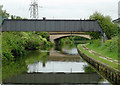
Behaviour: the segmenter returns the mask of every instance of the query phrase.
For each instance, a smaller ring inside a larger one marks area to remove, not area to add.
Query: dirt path
[[[84,44],[82,45],[83,49],[84,49],[88,51],[92,54],[98,56],[100,58],[104,59],[108,61],[113,62],[119,65],[120,65],[120,61],[116,60],[113,60],[113,59],[106,56],[102,56],[101,54],[94,51],[90,49],[88,49]]]

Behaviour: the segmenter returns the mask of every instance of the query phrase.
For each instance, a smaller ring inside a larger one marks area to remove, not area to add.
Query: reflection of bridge
[[[64,54],[60,52],[56,52],[54,49],[50,49],[52,50],[49,52],[49,57],[47,58],[48,62],[49,60],[52,61],[74,61],[72,62],[76,61],[74,62],[80,62],[81,61],[82,62],[83,61],[79,55],[72,55]]]
[[[90,39],[91,39],[91,37],[83,32],[48,32],[50,35],[49,40],[50,38],[50,41],[54,43],[54,40],[66,37],[73,36],[77,36],[84,37]]]
[[[66,73],[59,73],[57,74],[53,73],[55,74],[51,73],[44,73],[46,74],[38,73],[31,73],[27,74],[28,73],[20,75],[19,75],[12,77],[9,78],[4,81],[3,83],[16,84],[14,83],[25,84],[45,84],[43,85],[47,84],[49,85],[54,83],[55,84],[59,84],[57,85],[62,84],[73,84],[77,83],[78,84],[83,83],[81,84],[85,83],[84,84],[86,83],[89,84],[98,83],[100,81],[101,77],[96,73],[70,73],[64,74]]]
[[[80,62],[81,61],[82,63],[82,59],[78,56],[80,55],[73,55],[75,56],[71,55],[68,55],[56,52],[52,53],[51,51],[47,60],[50,61],[48,60],[53,61],[69,61]]]

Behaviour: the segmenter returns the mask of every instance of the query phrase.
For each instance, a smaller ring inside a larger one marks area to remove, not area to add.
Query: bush
[[[110,52],[117,53],[118,51],[118,36],[113,37],[111,40],[107,40],[103,45],[102,47],[101,40],[97,39],[99,40],[91,40],[88,45],[90,45],[94,47],[99,47],[105,50],[105,49]]]
[[[2,53],[3,59],[2,59],[3,61],[10,60],[14,60],[16,58],[22,57],[26,56],[26,49],[29,50],[34,50],[43,49],[43,47],[49,48],[47,47],[54,45],[50,43],[52,42],[48,42],[46,38],[43,38],[43,37],[39,35],[34,32],[3,32],[2,37]]]
[[[35,32],[35,34],[40,35],[42,37],[47,39],[48,41],[49,39],[49,34],[46,32]]]
[[[43,44],[43,42],[41,38],[37,36],[33,35],[31,35],[31,37],[30,35],[26,41],[25,49],[30,50],[35,50],[40,49]]]
[[[110,51],[108,52],[118,52],[118,36],[115,37],[110,40],[106,41],[107,42],[103,45]]]
[[[98,40],[90,40],[89,44],[93,45],[97,47],[101,46],[102,44],[100,39],[96,39]]]
[[[2,43],[2,52],[3,60],[13,60],[13,58],[20,57],[25,55],[25,51],[23,45],[23,40],[21,40],[20,36],[18,36],[17,32],[3,32]]]

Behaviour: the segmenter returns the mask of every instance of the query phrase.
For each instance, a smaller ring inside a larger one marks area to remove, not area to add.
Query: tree
[[[2,10],[3,6],[1,4],[0,6],[0,15],[5,18],[7,18],[10,16],[9,12],[8,14],[6,10]]]
[[[8,14],[6,10],[2,10],[3,6],[4,5],[0,5],[0,15],[4,18],[9,18],[10,17],[12,19],[27,19],[25,18],[21,18],[20,16],[12,15],[9,14],[9,12]]]
[[[11,19],[25,19],[27,18],[22,18],[19,16],[11,15]]]
[[[100,13],[96,12],[94,13],[92,13],[94,14],[89,17],[90,20],[97,20],[100,25],[104,31],[108,39],[110,39],[114,36],[117,35],[118,30],[117,32],[118,29],[118,25],[113,23],[111,17],[109,16],[104,16]],[[89,34],[94,38],[96,38],[94,39],[100,38],[101,34],[102,33],[95,32],[90,32]]]

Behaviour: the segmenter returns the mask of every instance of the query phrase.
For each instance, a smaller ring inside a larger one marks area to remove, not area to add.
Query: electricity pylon
[[[31,0],[30,9],[29,7],[30,14],[30,18],[33,19],[38,19],[39,17],[38,4],[38,0]]]

